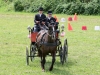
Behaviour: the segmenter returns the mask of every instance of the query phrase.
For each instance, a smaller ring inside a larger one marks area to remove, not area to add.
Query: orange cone
[[[56,20],[56,22],[59,22],[57,17],[55,15],[54,17]]]
[[[73,18],[74,21],[77,21],[77,15],[76,12]]]
[[[72,25],[71,27],[70,23],[68,23],[68,29],[69,31],[73,30]]]

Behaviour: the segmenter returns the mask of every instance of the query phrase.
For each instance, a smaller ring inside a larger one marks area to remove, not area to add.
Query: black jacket
[[[49,19],[47,16],[46,21],[46,23],[47,27],[49,22],[50,23],[54,22],[55,24],[56,20],[56,19],[52,17]]]
[[[45,14],[42,14],[40,18],[40,14],[36,14],[34,20],[35,24],[37,20],[38,21],[44,21],[45,22],[46,21],[46,17]]]
[[[46,26],[48,27],[49,22],[51,25],[53,21],[55,25],[55,29],[58,29],[58,25],[59,23],[55,21],[57,20],[53,17],[50,18],[50,20],[47,16],[46,21]]]

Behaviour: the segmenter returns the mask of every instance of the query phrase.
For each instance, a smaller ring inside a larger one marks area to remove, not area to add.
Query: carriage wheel
[[[63,52],[62,45],[59,50],[60,60],[61,64],[63,60],[62,57],[62,50]]]
[[[27,46],[26,48],[26,62],[28,66],[29,64],[29,54]]]
[[[30,48],[30,58],[32,62],[33,60],[35,55],[36,49],[35,45],[32,45],[31,43]]]
[[[68,46],[67,39],[65,39],[63,48],[62,57],[62,64],[63,64],[67,61],[68,57]]]
[[[68,47],[67,38],[64,43],[64,51],[65,55],[63,56],[65,56],[64,61],[67,62],[68,58]]]

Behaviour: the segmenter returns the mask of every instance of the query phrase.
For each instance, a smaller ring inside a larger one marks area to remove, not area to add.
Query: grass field
[[[51,72],[50,73],[48,69],[51,63],[51,57],[47,57],[46,70],[46,72],[42,72],[40,65],[40,59],[36,57],[32,63],[31,61],[29,66],[26,65],[26,59],[25,52],[26,46],[29,46],[30,42],[30,41],[27,37],[28,34],[27,27],[29,24],[32,28],[33,24],[33,18],[34,14],[32,13],[0,13],[0,75],[100,75],[100,31],[95,31],[94,28],[95,25],[99,25],[100,27],[100,16],[81,16],[83,15],[78,16],[78,21],[74,21],[69,23],[73,26],[73,31],[68,31],[67,28],[67,23],[69,22],[64,23],[65,27],[66,36],[65,37],[61,37],[63,44],[63,41],[66,37],[68,40],[69,51],[68,54],[68,62],[66,63],[62,66],[60,62],[59,61],[59,57],[56,57],[56,60],[53,71]],[[59,21],[61,17],[68,18],[69,15],[57,14],[59,15],[55,15],[59,18]],[[82,31],[81,29],[82,25],[86,25],[87,27],[87,31]],[[62,24],[61,22],[60,25]]]

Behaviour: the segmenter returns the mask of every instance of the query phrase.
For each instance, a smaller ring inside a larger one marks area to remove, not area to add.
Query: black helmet
[[[48,11],[47,15],[48,14],[52,14],[52,11]]]
[[[41,7],[40,6],[39,11],[43,11],[43,8]]]

